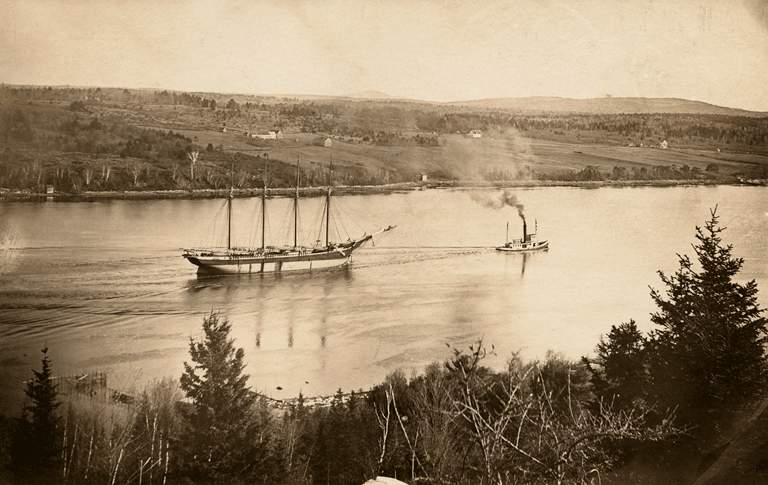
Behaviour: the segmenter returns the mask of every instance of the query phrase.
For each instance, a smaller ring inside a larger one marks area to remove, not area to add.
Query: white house
[[[660,147],[662,149],[666,149],[668,148],[668,144],[666,140],[665,140],[661,142]]]
[[[268,139],[274,139],[283,138],[282,132],[280,130],[268,131],[264,130],[260,130],[260,131],[253,133],[251,136],[255,138],[259,138],[267,140]]]
[[[482,131],[480,130],[472,130],[469,132],[469,136],[473,138],[481,138],[482,136]]]
[[[324,146],[326,147],[330,147],[332,146],[332,142],[331,138],[326,138],[324,142]]]

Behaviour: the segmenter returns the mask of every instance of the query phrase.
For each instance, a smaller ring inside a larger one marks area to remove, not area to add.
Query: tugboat
[[[520,239],[514,239],[509,242],[509,223],[507,223],[507,241],[504,246],[498,247],[495,250],[510,252],[526,252],[533,251],[548,250],[548,241],[538,241],[536,233],[528,234],[527,231],[527,227],[525,219],[523,219],[523,237]]]

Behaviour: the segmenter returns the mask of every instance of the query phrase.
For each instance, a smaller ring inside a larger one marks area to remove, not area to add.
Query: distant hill
[[[393,96],[379,91],[371,91],[366,91],[342,95],[323,95],[301,94],[272,94],[267,96],[279,98],[316,101],[341,100],[361,101],[365,100],[372,101],[406,101],[418,103],[428,103],[426,102]]]
[[[733,116],[766,117],[768,113],[743,110],[718,106],[702,102],[673,98],[642,98],[638,97],[624,98],[619,97],[584,99],[577,99],[554,97],[527,97],[525,98],[501,98],[445,103],[447,105],[481,108],[528,111],[571,112],[598,114],[649,113],[666,113],[709,114]]]
[[[345,95],[283,94],[239,94],[243,96],[270,97],[278,99],[322,101],[345,100],[356,101],[412,103],[439,106],[452,106],[482,109],[494,109],[527,112],[552,112],[598,114],[648,114],[657,113],[738,116],[759,118],[768,117],[768,112],[759,112],[719,106],[703,102],[676,98],[610,97],[586,99],[579,99],[556,97],[495,98],[441,103],[394,96],[376,90],[369,90]],[[127,89],[135,91],[158,92],[160,88],[125,88],[103,87],[98,89],[121,91]],[[224,96],[226,93],[202,92],[191,93],[214,98]],[[10,88],[41,88],[41,86],[4,84]],[[95,89],[96,87],[83,86],[79,89]],[[73,86],[56,86],[57,88],[76,88]],[[178,94],[185,91],[170,91]]]
[[[604,98],[580,99],[553,97],[500,98],[440,103],[395,97],[379,91],[366,91],[340,96],[283,95],[300,99],[337,99],[383,101],[402,101],[423,104],[450,106],[460,106],[483,109],[495,109],[528,112],[551,112],[601,114],[642,114],[661,113],[684,114],[699,114],[756,117],[768,117],[768,113],[718,106],[703,102],[674,98],[608,97]]]
[[[394,97],[385,93],[378,91],[372,91],[368,91],[360,92],[347,95],[343,97],[353,98],[374,99],[395,99]]]

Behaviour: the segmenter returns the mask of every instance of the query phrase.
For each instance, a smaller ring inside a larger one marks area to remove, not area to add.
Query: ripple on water
[[[13,273],[19,265],[22,255],[21,251],[19,250],[22,246],[22,242],[16,231],[6,222],[0,220],[0,275]]]

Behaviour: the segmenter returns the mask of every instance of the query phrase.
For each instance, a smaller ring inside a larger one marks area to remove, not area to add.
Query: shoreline
[[[333,192],[337,195],[361,195],[402,192],[435,189],[467,189],[491,188],[502,189],[513,188],[574,187],[590,189],[603,188],[699,186],[730,185],[757,186],[768,186],[768,179],[762,179],[746,181],[740,180],[660,180],[552,181],[476,182],[457,181],[411,182],[384,185],[338,186],[333,187]],[[225,198],[229,196],[230,189],[213,190],[209,189],[202,190],[128,191],[118,192],[112,191],[69,193],[36,193],[25,191],[0,191],[0,200],[11,201],[28,201],[32,200],[57,201],[130,200],[193,199]],[[243,198],[261,196],[263,189],[234,189],[232,193],[234,198]],[[298,190],[304,196],[320,196],[326,193],[327,187],[303,187]],[[296,192],[296,188],[268,188],[268,194],[272,196],[291,196]]]

